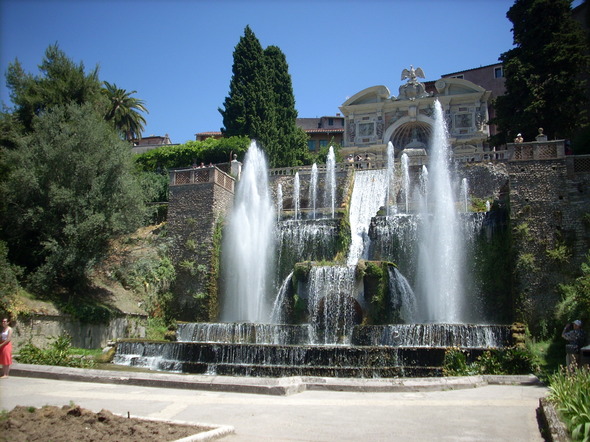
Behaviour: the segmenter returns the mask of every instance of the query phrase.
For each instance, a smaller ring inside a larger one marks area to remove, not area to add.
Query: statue
[[[416,79],[417,78],[425,78],[424,72],[423,71],[420,67],[416,69],[414,69],[412,65],[411,65],[409,70],[405,69],[402,71],[401,80],[408,78],[409,80],[408,84],[409,83],[418,83]]]
[[[424,85],[417,80],[417,78],[425,78],[424,71],[420,68],[414,69],[412,65],[411,65],[409,70],[405,69],[402,71],[401,80],[408,79],[407,83],[399,88],[399,94],[398,99],[400,100],[407,99],[412,101],[417,98],[421,98],[429,96],[425,89]]]

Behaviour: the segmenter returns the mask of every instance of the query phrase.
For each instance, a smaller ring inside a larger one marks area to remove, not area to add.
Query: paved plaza
[[[233,378],[142,373],[136,377],[125,373],[33,366],[15,364],[12,377],[0,381],[0,409],[9,410],[18,405],[32,406],[76,404],[93,411],[106,409],[118,414],[202,423],[233,426],[235,432],[222,440],[249,441],[486,441],[542,441],[536,418],[539,399],[547,394],[547,389],[537,382],[530,382],[531,377],[478,377],[458,378],[450,382],[446,379],[402,380],[343,380],[306,378],[274,379]],[[183,383],[173,385],[173,379],[181,379]]]

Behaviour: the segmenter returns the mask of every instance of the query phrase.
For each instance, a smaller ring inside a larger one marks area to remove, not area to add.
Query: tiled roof
[[[335,133],[341,133],[345,132],[343,127],[339,128],[325,128],[307,129],[303,129],[308,133],[328,133],[326,132]]]
[[[219,131],[210,131],[206,132],[201,132],[196,134],[197,136],[204,135],[221,135],[221,132]]]

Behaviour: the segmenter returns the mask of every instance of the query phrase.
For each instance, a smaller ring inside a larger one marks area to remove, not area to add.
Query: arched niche
[[[421,147],[428,151],[434,120],[427,116],[421,114],[414,118],[404,117],[398,120],[386,130],[383,138],[385,143],[391,142],[394,147],[395,156],[398,157],[405,148],[417,148]]]

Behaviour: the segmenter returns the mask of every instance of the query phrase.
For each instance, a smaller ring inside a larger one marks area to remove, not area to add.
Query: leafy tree
[[[66,105],[71,103],[82,104],[90,102],[95,103],[98,109],[105,104],[101,100],[101,86],[98,76],[98,66],[87,74],[83,63],[76,64],[66,56],[64,52],[59,49],[58,44],[48,46],[39,69],[42,75],[34,76],[25,72],[18,59],[9,65],[6,75],[7,85],[10,90],[10,98],[15,107],[16,116],[26,131],[31,130],[34,117],[58,105]]]
[[[500,56],[506,77],[506,94],[497,98],[495,104],[496,116],[491,122],[498,125],[501,132],[493,142],[500,143],[508,141],[518,132],[524,133],[525,139],[532,139],[537,135],[538,127],[543,127],[546,135],[552,138],[561,138],[570,137],[575,130],[583,125],[584,120],[581,116],[583,106],[587,99],[585,82],[579,78],[588,68],[588,58],[585,54],[585,37],[578,23],[571,18],[571,0],[517,0],[507,13],[507,17],[513,24],[513,37],[515,47]]]
[[[141,138],[141,132],[143,131],[146,121],[140,112],[149,113],[144,105],[144,101],[130,96],[138,92],[134,90],[130,92],[119,88],[114,84],[109,83],[105,81],[102,91],[108,101],[109,105],[105,117],[107,121],[111,121],[123,139],[130,141],[134,139]]]
[[[132,159],[128,144],[120,140],[112,128],[96,110],[92,102],[81,105],[73,104],[55,107],[33,119],[30,134],[20,140],[16,149],[5,151],[6,160],[11,166],[6,177],[0,185],[0,199],[4,202],[1,222],[3,240],[8,244],[12,263],[25,267],[30,281],[36,289],[50,289],[56,284],[68,287],[75,287],[85,282],[86,272],[106,252],[109,239],[116,235],[131,231],[142,223],[144,211],[144,196],[134,176]]]

